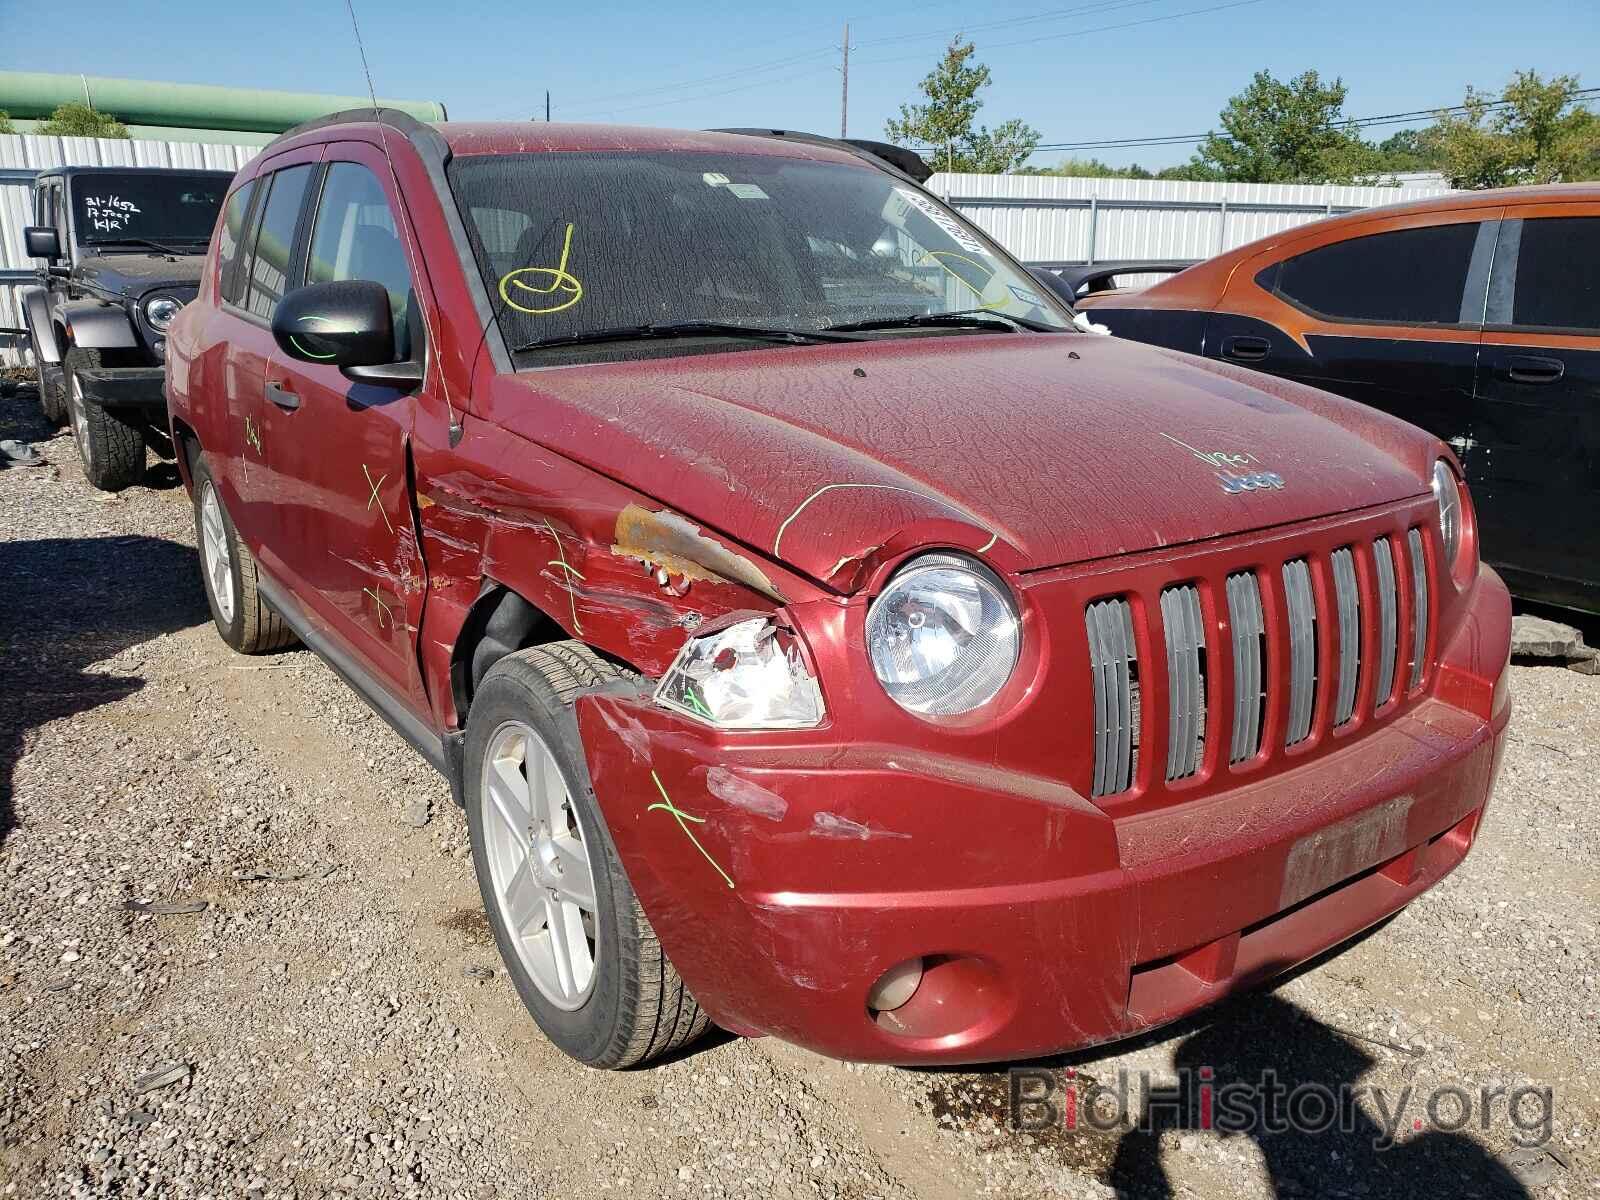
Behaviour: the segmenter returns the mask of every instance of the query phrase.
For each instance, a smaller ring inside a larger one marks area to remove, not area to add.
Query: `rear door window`
[[[1479,225],[1475,221],[1378,233],[1326,245],[1282,261],[1276,275],[1276,292],[1297,306],[1319,316],[1353,321],[1403,325],[1456,324],[1460,322],[1463,293]]]
[[[239,252],[245,236],[245,222],[250,210],[250,202],[256,188],[257,180],[249,180],[235,191],[228,201],[218,238],[219,293],[225,302],[238,303],[244,282],[243,274],[236,269],[240,258]]]
[[[1518,327],[1600,332],[1600,217],[1531,218],[1522,222],[1511,322]]]
[[[289,278],[296,232],[304,198],[314,167],[308,164],[281,169],[273,174],[258,228],[249,269],[249,287],[245,308],[254,315],[270,321],[278,302],[291,285]]]

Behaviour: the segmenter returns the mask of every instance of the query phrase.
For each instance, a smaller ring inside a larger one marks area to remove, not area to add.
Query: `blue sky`
[[[604,120],[670,126],[765,125],[836,132],[839,118],[838,48],[847,19],[851,25],[850,133],[877,137],[955,32],[965,31],[994,75],[979,119],[992,125],[1015,115],[1032,123],[1050,143],[1193,133],[1212,128],[1222,104],[1261,67],[1285,77],[1310,67],[1349,84],[1348,114],[1366,116],[1459,102],[1466,83],[1497,89],[1516,68],[1586,74],[1584,83],[1600,87],[1600,2],[1590,0],[1364,0],[1310,3],[1297,0],[1205,0],[1047,0],[978,4],[956,0],[847,0],[788,5],[668,3],[437,3],[355,0],[379,95],[445,100],[453,118],[518,119],[542,113],[544,88],[552,90],[555,120]],[[339,0],[292,0],[244,5],[209,0],[167,0],[159,5],[30,5],[0,0],[0,69],[35,69],[305,91],[361,92],[364,85],[344,6]],[[1099,152],[1106,160],[1160,166],[1187,158],[1189,146]]]

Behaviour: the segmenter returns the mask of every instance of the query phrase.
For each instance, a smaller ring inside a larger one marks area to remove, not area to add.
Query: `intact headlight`
[[[819,686],[808,672],[796,646],[781,644],[777,629],[768,619],[758,617],[688,640],[656,689],[655,700],[661,705],[722,728],[743,729],[809,728],[820,724],[826,712]]]
[[[181,302],[171,296],[158,296],[146,302],[143,307],[145,319],[152,328],[164,333],[183,306]]]
[[[1019,658],[1021,634],[1016,608],[1000,579],[974,561],[953,554],[931,554],[914,560],[894,576],[869,609],[866,625],[867,648],[876,675],[889,696],[906,709],[925,716],[952,716],[970,712],[993,699],[1009,679]]]
[[[1441,540],[1446,564],[1453,570],[1457,561],[1462,535],[1462,516],[1463,504],[1459,485],[1454,472],[1444,459],[1435,461],[1430,485],[1437,505]]]

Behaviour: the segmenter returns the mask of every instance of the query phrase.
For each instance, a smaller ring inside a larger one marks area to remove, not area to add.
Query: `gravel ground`
[[[69,437],[49,438],[28,391],[0,403],[0,436],[34,440],[49,465],[0,471],[0,645],[5,651],[0,727],[0,1195],[329,1197],[372,1196],[964,1197],[969,1196],[1574,1196],[1600,1193],[1600,1097],[1587,1066],[1600,1058],[1595,952],[1600,906],[1600,679],[1553,667],[1514,667],[1517,716],[1501,785],[1477,850],[1449,880],[1343,954],[1303,969],[1281,985],[1139,1040],[1046,1064],[1113,1087],[1121,1071],[1148,1072],[1158,1089],[1210,1065],[1219,1084],[1273,1070],[1284,1080],[1374,1088],[1345,1133],[1220,1134],[1163,1109],[1149,1131],[1010,1130],[1006,1070],[922,1071],[842,1065],[772,1041],[715,1037],[657,1068],[607,1075],[571,1064],[541,1040],[500,971],[471,876],[465,823],[441,781],[309,653],[248,660],[229,654],[211,628],[200,588],[189,505],[171,470],[153,466],[146,485],[109,499],[84,485]],[[1545,1150],[1519,1150],[1502,1106],[1480,1122],[1479,1088],[1551,1087],[1554,1134]],[[1459,1133],[1411,1126],[1429,1092],[1445,1084],[1471,1093],[1473,1118]],[[1396,1146],[1379,1152],[1373,1138],[1404,1096]]]

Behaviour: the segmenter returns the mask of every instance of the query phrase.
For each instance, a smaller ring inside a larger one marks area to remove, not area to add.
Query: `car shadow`
[[[1185,1192],[1162,1154],[1163,1133],[1169,1143],[1192,1131],[1252,1142],[1277,1197],[1401,1195],[1415,1197],[1488,1197],[1520,1200],[1531,1195],[1504,1163],[1462,1132],[1429,1126],[1431,1091],[1403,1082],[1380,1087],[1363,1079],[1378,1061],[1363,1042],[1327,1025],[1280,995],[1266,994],[1233,1005],[1216,1020],[1186,1037],[1175,1049],[1173,1074],[1146,1096],[1139,1126],[1120,1135],[1105,1180],[1130,1200],[1168,1200]],[[1459,1110],[1453,1097],[1433,1104],[1445,1123],[1453,1123]],[[1479,1122],[1477,1087],[1463,1081],[1471,1123]],[[1224,1132],[1217,1124],[1224,1103],[1234,1106],[1236,1127]],[[1507,1130],[1503,1102],[1490,1121]]]
[[[30,732],[48,723],[119,700],[144,686],[142,675],[106,673],[95,666],[157,636],[197,625],[209,619],[194,548],[164,539],[135,535],[0,542],[0,580],[4,580],[5,603],[0,604],[0,669],[6,703],[0,706],[0,847],[18,822],[13,796],[13,776]]]
[[[1205,1145],[1189,1138],[1251,1141],[1276,1197],[1387,1196],[1529,1200],[1530,1192],[1503,1161],[1464,1133],[1445,1129],[1459,1109],[1442,1097],[1440,1127],[1430,1128],[1428,1102],[1434,1091],[1409,1083],[1418,1063],[1400,1062],[1400,1082],[1376,1083],[1367,1077],[1378,1061],[1373,1049],[1380,1041],[1329,1025],[1272,989],[1241,995],[1121,1042],[1026,1062],[947,1069],[915,1069],[929,1077],[929,1107],[944,1127],[970,1128],[982,1118],[1115,1191],[1120,1200],[1169,1200],[1198,1193],[1176,1173],[1182,1156]],[[1051,1074],[1055,1082],[1048,1122],[1015,1122],[1012,1068]],[[1509,1121],[1503,1093],[1483,1125],[1477,1081],[1459,1081],[1471,1101],[1470,1126],[1518,1146],[1534,1140]],[[1123,1076],[1110,1060],[1174,1040],[1173,1067]],[[1346,943],[1275,978],[1273,988],[1325,963],[1354,943]],[[1332,1097],[1334,1115],[1324,1129],[1315,1106],[1323,1096]],[[1075,1126],[1066,1126],[1067,1091],[1074,1092]],[[1223,1089],[1236,1115],[1223,1122]],[[1291,1104],[1301,1105],[1296,1122],[1286,1119]],[[1356,938],[1372,936],[1387,920]]]

